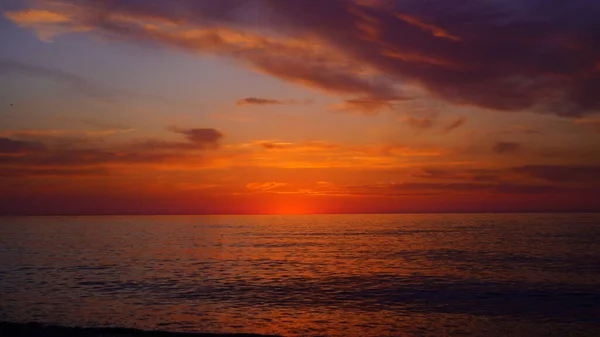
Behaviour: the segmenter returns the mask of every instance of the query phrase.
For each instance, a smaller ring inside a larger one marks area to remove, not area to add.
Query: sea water
[[[600,214],[458,214],[403,215],[110,216],[44,217],[0,217],[0,321],[37,322],[80,327],[121,327],[193,332],[246,332],[295,336],[441,336],[448,335],[511,336],[562,335],[591,336],[600,334]]]

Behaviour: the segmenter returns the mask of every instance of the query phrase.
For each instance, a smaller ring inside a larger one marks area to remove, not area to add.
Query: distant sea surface
[[[322,215],[288,216],[158,216],[0,217],[0,321],[35,322],[82,327],[121,327],[182,332],[219,332],[275,334],[286,336],[447,336],[462,335],[493,336],[600,336],[600,214],[456,214],[452,215]]]

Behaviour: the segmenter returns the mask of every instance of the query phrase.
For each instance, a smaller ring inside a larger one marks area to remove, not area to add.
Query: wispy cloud
[[[510,142],[500,141],[495,143],[492,147],[492,151],[499,154],[505,154],[517,152],[523,148],[523,144],[516,142]]]
[[[32,152],[38,152],[44,150],[45,148],[43,144],[39,142],[27,141],[12,139],[10,138],[0,137],[0,155],[5,154],[22,154]]]
[[[65,120],[77,122],[85,125],[94,127],[107,130],[121,130],[124,132],[132,131],[134,129],[130,127],[121,123],[104,120],[100,119],[92,118],[64,118]]]
[[[58,69],[54,69],[41,66],[24,63],[18,61],[7,59],[0,59],[0,75],[5,74],[16,74],[44,78],[60,82],[65,84],[73,91],[97,98],[112,98],[124,95],[124,92],[107,86],[102,85],[84,78]]]
[[[263,192],[272,191],[281,187],[283,187],[289,185],[285,183],[271,182],[255,182],[251,183],[247,183],[246,188],[250,190]]]
[[[590,117],[586,118],[574,119],[574,124],[583,126],[596,131],[600,132],[600,117]]]
[[[92,131],[78,130],[8,130],[0,133],[0,135],[8,137],[39,139],[46,138],[75,137],[76,138],[87,137],[102,136],[106,136],[121,133],[130,132],[132,129],[107,129],[105,130]]]
[[[519,125],[513,125],[507,129],[502,131],[502,133],[509,134],[518,134],[537,135],[543,135],[544,133],[540,130],[536,128],[527,126]]]
[[[126,100],[137,99],[165,104],[173,106],[177,106],[189,108],[197,108],[195,105],[172,100],[157,95],[141,93],[129,90],[120,89],[68,72],[58,69],[37,65],[25,63],[14,60],[0,58],[0,76],[5,75],[14,74],[46,79],[58,82],[63,84],[72,92],[89,97],[99,99],[113,99]]]
[[[444,133],[448,133],[461,127],[466,123],[466,118],[462,117],[458,117],[443,127],[443,131]]]
[[[333,104],[328,110],[338,112],[348,112],[352,113],[357,112],[366,115],[373,115],[383,110],[391,110],[397,106],[398,102],[410,100],[413,98],[407,97],[397,97],[393,98],[377,97],[362,97],[364,98],[349,99],[340,104]]]
[[[313,102],[309,100],[301,101],[291,99],[283,99],[285,100],[272,99],[253,97],[249,97],[241,99],[237,100],[235,104],[239,106],[252,105],[288,105],[309,104]]]
[[[600,125],[600,118],[582,118],[580,119],[573,120],[575,124],[590,125]]]
[[[523,195],[552,193],[571,192],[578,189],[550,185],[546,184],[530,184],[502,182],[411,182],[401,183],[391,182],[389,183],[384,183],[360,185],[354,185],[318,184],[310,188],[297,189],[295,193],[304,194],[333,195],[344,196],[426,196],[438,195],[442,192],[447,195]]]
[[[418,129],[429,129],[435,126],[437,122],[437,115],[431,115],[427,115],[417,116],[406,116],[400,117],[400,121],[406,124],[411,127]]]
[[[588,166],[580,165],[526,165],[528,166],[517,167],[513,169],[514,171],[534,177],[543,180],[551,182],[584,182],[588,184],[600,183],[600,165],[586,165]]]

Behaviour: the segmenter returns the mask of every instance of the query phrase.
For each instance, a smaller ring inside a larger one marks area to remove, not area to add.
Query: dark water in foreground
[[[369,215],[106,217],[0,217],[0,321],[26,322],[31,321],[81,327],[114,326],[154,330],[280,334],[286,336],[420,336],[424,335],[533,336],[592,336],[600,334],[600,215],[587,214],[481,215]]]

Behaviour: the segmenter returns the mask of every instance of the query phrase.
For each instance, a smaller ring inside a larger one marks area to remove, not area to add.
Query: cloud
[[[0,137],[5,137],[13,140],[24,141],[42,145],[44,149],[79,149],[102,146],[106,142],[105,138],[113,135],[131,131],[129,130],[109,130],[111,129],[93,131],[85,130],[67,130],[61,129],[53,130],[23,129],[21,130],[7,130],[0,133]]]
[[[311,101],[300,102],[296,100],[292,99],[281,100],[253,97],[249,97],[238,100],[235,104],[239,106],[250,105],[287,105],[306,104]]]
[[[600,182],[600,166],[555,165],[530,165],[526,166],[518,167],[513,168],[513,171],[524,174],[543,180],[551,182],[575,182],[598,183]]]
[[[105,86],[96,83],[79,76],[58,69],[54,69],[36,65],[29,64],[18,61],[7,59],[0,59],[0,74],[19,74],[28,76],[45,78],[63,83],[68,86],[72,90],[93,97],[112,97],[119,96],[123,94],[121,91]]]
[[[23,10],[5,13],[5,17],[13,21],[18,22],[21,26],[35,29],[37,36],[42,40],[48,42],[52,41],[52,37],[63,31],[76,30],[76,31],[83,30],[81,26],[75,29],[69,25],[71,18],[65,14],[43,9],[27,9]]]
[[[440,167],[430,166],[409,168],[393,171],[397,177],[401,177],[403,173],[410,173],[403,177],[410,178],[403,182],[390,181],[357,185],[342,184],[326,181],[318,182],[305,193],[325,195],[354,196],[384,196],[421,195],[428,196],[453,194],[486,195],[514,195],[570,193],[583,195],[597,192],[600,181],[598,174],[600,166],[563,166],[557,165],[539,166],[524,166],[497,168],[471,167]]]
[[[445,38],[454,41],[462,41],[462,38],[451,34],[440,27],[430,24],[424,22],[418,18],[403,14],[397,14],[395,16],[409,24],[413,25],[437,37]]]
[[[252,97],[248,97],[248,98],[241,99],[236,102],[237,106],[248,105],[279,105],[284,104],[284,102],[279,100],[272,99],[268,99]]]
[[[251,190],[263,192],[270,191],[277,188],[286,186],[289,185],[285,183],[269,182],[255,182],[251,183],[247,183],[246,188]]]
[[[67,169],[86,168],[96,168],[103,172],[118,173],[143,167],[149,170],[192,170],[209,167],[232,167],[294,169],[304,168],[321,169],[361,169],[367,167],[377,170],[402,167],[431,158],[444,156],[445,150],[436,148],[421,148],[390,144],[344,144],[321,141],[288,142],[275,140],[261,140],[237,144],[220,144],[224,137],[223,133],[218,130],[210,128],[184,128],[172,127],[168,129],[184,139],[158,138],[129,140],[125,142],[101,138],[95,133],[67,133],[55,131],[39,131],[33,130],[6,132],[11,136],[1,137],[0,143],[3,147],[0,153],[0,168],[16,176],[19,171],[42,175],[57,175]]]
[[[340,104],[335,104],[329,107],[329,111],[350,112],[357,112],[366,115],[372,115],[376,114],[382,110],[391,110],[396,106],[398,101],[402,101],[411,100],[408,97],[404,98],[400,97],[392,98],[362,97],[364,98],[349,99]]]
[[[520,166],[501,168],[451,168],[423,167],[411,175],[415,179],[422,181],[428,184],[431,183],[452,185],[457,183],[462,184],[470,184],[496,186],[495,189],[499,191],[508,191],[518,185],[523,186],[527,186],[531,185],[539,187],[539,182],[549,183],[553,183],[555,187],[563,187],[570,186],[573,188],[581,187],[584,183],[586,188],[594,189],[600,187],[600,177],[597,172],[600,172],[600,166],[596,165],[525,165]]]
[[[296,143],[271,140],[258,140],[247,145],[259,146],[267,150],[288,150],[288,151],[301,153],[318,152],[327,151],[325,152],[336,151],[342,149],[344,145],[322,141],[312,141],[300,142]]]
[[[178,142],[150,139],[152,140],[138,141],[135,147],[142,150],[213,150],[219,148],[220,144],[219,142],[224,136],[222,133],[215,129],[209,128],[185,129],[176,127],[169,127],[170,131],[184,135],[187,140],[186,142]]]
[[[481,183],[406,183],[393,186],[395,188],[401,190],[412,190],[435,191],[469,192],[480,192],[480,191],[498,194],[533,194],[553,192],[560,189],[554,186],[526,184],[504,183],[483,184]]]
[[[6,17],[21,24],[26,26],[31,25],[44,24],[48,24],[65,23],[69,22],[69,18],[61,14],[45,10],[26,10],[18,12],[11,13],[7,13]]]
[[[538,135],[543,135],[543,132],[535,128],[527,126],[518,125],[514,125],[512,126],[506,130],[502,131],[502,133],[509,134],[519,134]]]
[[[443,128],[443,132],[446,133],[448,133],[454,130],[459,128],[465,124],[466,123],[466,119],[464,117],[460,117],[458,118],[457,118],[452,121]]]
[[[124,132],[132,131],[134,129],[128,126],[127,126],[120,123],[90,118],[63,118],[66,120],[70,120],[78,122],[87,125],[103,129],[112,130],[121,130]]]
[[[0,165],[8,165],[22,167],[41,167],[51,168],[64,167],[118,165],[160,163],[172,158],[182,157],[174,153],[144,152],[124,152],[117,148],[113,149],[87,148],[82,149],[58,149],[35,153],[26,156],[14,157],[0,157]]]
[[[453,168],[423,167],[410,175],[415,179],[429,183],[433,182],[447,184],[462,183],[475,184],[479,185],[483,183],[489,185],[500,186],[504,186],[505,190],[510,189],[506,186],[523,185],[533,185],[538,186],[539,181],[560,184],[555,186],[563,186],[568,185],[573,187],[580,186],[585,182],[585,187],[594,188],[600,187],[599,165],[526,165],[520,166],[501,168]]]
[[[507,142],[499,141],[501,142],[496,142],[492,147],[492,151],[499,154],[513,153],[521,149],[522,148],[522,144],[515,142]]]
[[[429,115],[427,116],[416,117],[414,116],[409,116],[401,117],[400,120],[401,121],[410,126],[417,129],[428,129],[433,127],[436,123],[436,118],[438,118],[434,115]]]
[[[25,141],[12,139],[4,137],[0,137],[0,156],[4,154],[22,154],[32,152],[36,152],[43,151],[45,148],[43,144],[39,142]]]
[[[2,136],[30,139],[45,139],[68,138],[68,139],[110,135],[120,133],[133,131],[130,129],[107,129],[105,130],[92,131],[78,130],[10,130],[0,133]]]
[[[164,7],[165,3],[153,3],[157,6],[138,6],[134,3],[126,1],[118,1],[111,4],[93,1],[46,1],[47,11],[53,12],[69,19],[67,23],[60,22],[60,31],[70,27],[74,31],[81,30],[84,26],[86,30],[122,40],[127,40],[165,45],[198,53],[212,53],[233,58],[257,71],[312,88],[338,94],[365,94],[373,96],[383,95],[392,96],[395,92],[394,84],[380,76],[362,73],[364,66],[314,39],[303,36],[295,38],[279,37],[274,34],[264,35],[237,23],[225,21],[233,19],[237,4],[246,6],[259,5],[260,0],[249,4],[229,0],[221,5],[216,5],[205,2],[194,3],[185,1],[175,1]],[[27,10],[20,12],[11,12],[6,14],[9,19],[22,26],[37,28],[35,11]],[[190,16],[179,17],[178,10],[194,14]],[[49,23],[40,18],[40,24],[46,25]]]
[[[5,142],[12,142],[16,144],[25,144],[32,148],[33,145],[57,148],[61,148],[73,150],[85,148],[91,145],[98,146],[102,145],[103,139],[99,137],[130,131],[126,129],[118,129],[114,130],[91,131],[71,130],[11,130],[0,133],[0,136],[5,136]],[[220,142],[224,136],[220,131],[210,128],[199,128],[187,129],[172,127],[167,130],[183,135],[186,138],[186,142],[176,141],[169,141],[157,139],[139,140],[134,142],[128,146],[137,151],[162,150],[179,150],[183,151],[204,150],[213,150],[219,148]]]
[[[259,142],[259,145],[268,150],[280,150],[293,148],[296,146],[292,143],[280,142]]]
[[[400,110],[401,114],[398,118],[399,121],[413,128],[422,130],[431,129],[439,124],[439,118],[442,111],[440,108],[438,101],[431,101],[419,99],[408,103],[408,106]]]
[[[30,167],[0,167],[0,176],[5,177],[19,177],[42,176],[61,176],[73,178],[74,177],[103,176],[111,174],[106,168],[99,167],[79,168],[48,168],[40,167],[42,168]]]
[[[137,6],[135,2],[117,1],[110,4],[92,1],[45,1],[46,8],[6,13],[8,18],[19,25],[36,29],[48,29],[48,15],[39,15],[42,10],[67,19],[57,23],[59,32],[68,29],[79,31],[84,26],[86,30],[121,40],[142,41],[179,48],[198,53],[214,53],[236,59],[253,70],[308,87],[334,94],[367,96],[372,97],[390,97],[398,95],[397,85],[385,76],[369,71],[372,67],[342,52],[314,34],[296,34],[292,37],[275,34],[260,34],[256,29],[245,27],[244,19],[236,14],[236,5],[270,7],[272,3],[257,1],[243,3],[231,0],[218,6],[207,2],[195,3],[184,1],[172,1],[166,7],[164,3],[154,3],[155,6]],[[178,17],[182,12],[194,13],[190,16]]]
[[[575,125],[576,124],[589,125],[593,125],[600,126],[600,118],[580,118],[582,119],[578,119],[574,120]]]
[[[487,194],[508,195],[531,194],[558,193],[558,192],[573,191],[569,188],[549,185],[529,184],[502,182],[485,183],[467,182],[415,182],[397,183],[394,182],[390,183],[385,183],[361,185],[347,185],[343,186],[331,185],[319,185],[314,189],[320,194],[345,195],[364,195],[387,196],[410,195],[438,195],[442,192],[456,194],[469,194],[482,195]]]
[[[500,170],[496,170],[475,168],[467,168],[455,169],[431,167],[424,167],[412,174],[412,177],[429,181],[433,180],[436,181],[446,181],[481,182],[500,182],[507,177],[507,173]]]
[[[209,128],[184,129],[176,128],[171,128],[172,131],[185,135],[188,140],[192,143],[196,145],[200,148],[206,149],[211,148],[216,148],[219,146],[219,142],[224,136],[222,133],[215,129]]]
[[[598,117],[589,117],[587,118],[582,118],[574,120],[574,124],[584,126],[596,131],[600,132],[600,118]]]
[[[199,152],[218,149],[220,140],[224,137],[222,133],[212,128],[195,128],[189,129],[171,128],[172,131],[183,135],[187,141],[170,141],[155,139],[145,140],[119,144],[96,143],[88,141],[89,134],[78,141],[60,142],[54,142],[47,132],[19,132],[12,133],[12,138],[0,137],[0,171],[13,176],[36,175],[69,175],[69,171],[75,175],[105,174],[116,166],[145,165],[161,165],[165,166],[174,165],[180,165],[184,162],[191,167],[206,165],[207,159]]]
[[[414,163],[437,157],[440,158],[446,155],[447,151],[441,148],[429,147],[415,147],[396,144],[347,144],[324,141],[312,141],[290,142],[275,140],[259,140],[251,142],[227,145],[228,149],[234,151],[247,151],[251,154],[245,158],[246,165],[254,167],[297,168],[326,168],[330,169],[343,168],[363,169],[367,167],[380,170],[386,168],[405,167]]]
[[[547,6],[543,0],[463,1],[460,6],[453,6],[442,0],[428,1],[426,5],[420,0],[389,1],[377,6],[365,2],[339,1],[318,2],[256,0],[250,1],[192,2],[183,0],[143,2],[124,0],[105,2],[86,0],[42,1],[38,8],[6,13],[10,20],[25,27],[41,29],[52,25],[64,30],[93,32],[125,41],[142,41],[184,49],[198,53],[212,53],[233,58],[252,69],[291,82],[332,93],[360,97],[388,97],[397,95],[401,86],[418,86],[436,98],[460,105],[472,105],[498,110],[517,111],[526,109],[566,116],[580,116],[597,111],[600,107],[600,99],[595,94],[600,86],[600,49],[596,43],[599,30],[600,5],[587,0],[576,0]],[[249,10],[270,15],[268,20],[263,15],[250,16],[241,14]]]
[[[139,99],[171,105],[189,108],[197,108],[194,105],[171,100],[157,95],[136,92],[112,87],[93,80],[89,79],[58,69],[51,68],[39,65],[30,64],[4,58],[0,58],[0,75],[6,75],[15,74],[47,79],[61,83],[67,86],[73,92],[86,96],[98,99],[117,99],[124,100]],[[87,120],[88,125],[94,122]]]

